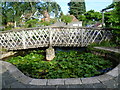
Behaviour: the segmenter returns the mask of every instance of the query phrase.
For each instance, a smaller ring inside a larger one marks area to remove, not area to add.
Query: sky
[[[92,9],[92,10],[99,11],[99,12],[104,8],[111,4],[113,0],[85,0],[86,7],[86,11],[88,11]],[[64,14],[67,14],[69,10],[69,7],[67,5],[68,2],[70,2],[70,0],[53,0],[55,1],[60,5],[62,10]]]

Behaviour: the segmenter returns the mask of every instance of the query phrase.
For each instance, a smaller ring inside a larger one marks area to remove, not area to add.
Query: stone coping
[[[0,58],[1,59],[11,56],[17,53],[18,52],[14,52],[10,51],[10,52],[1,53]]]
[[[109,51],[113,52],[118,53],[120,54],[120,49],[111,48],[105,47],[94,47],[95,49],[99,49]]]
[[[115,68],[108,72],[102,75],[93,77],[83,78],[72,78],[58,79],[60,78],[56,79],[37,79],[31,78],[25,75],[15,66],[8,62],[2,61],[0,61],[0,64],[6,68],[5,71],[3,68],[2,72],[0,72],[1,73],[3,73],[7,71],[13,76],[11,77],[13,77],[19,82],[24,83],[22,84],[33,85],[39,85],[44,86],[49,85],[47,86],[52,85],[74,85],[89,84],[95,84],[104,83],[106,81],[111,80],[117,77],[118,77],[119,73],[118,71],[120,70],[120,64],[118,64]]]

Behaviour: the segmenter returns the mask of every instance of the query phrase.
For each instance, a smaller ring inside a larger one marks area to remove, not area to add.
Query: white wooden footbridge
[[[0,46],[9,50],[27,49],[30,48],[47,47],[52,46],[52,47],[56,46],[67,47],[83,47],[95,42],[100,42],[104,40],[110,39],[111,35],[110,30],[101,28],[95,28],[77,27],[41,27],[39,28],[35,28],[21,29],[15,30],[1,31],[0,34]]]

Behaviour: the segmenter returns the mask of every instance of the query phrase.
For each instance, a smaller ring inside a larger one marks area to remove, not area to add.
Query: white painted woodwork
[[[93,28],[73,27],[74,28],[68,27],[42,27],[40,28],[25,29],[19,30],[4,31],[0,32],[0,46],[9,50],[25,49],[30,48],[47,47],[52,46],[52,47],[56,46],[73,47],[83,47],[95,42],[101,42],[101,41],[110,39],[111,35],[110,30],[104,30],[101,28]]]

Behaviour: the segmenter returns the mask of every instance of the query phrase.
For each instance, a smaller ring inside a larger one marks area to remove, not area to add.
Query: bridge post
[[[26,46],[25,41],[26,43],[25,35],[25,31],[23,29],[22,34],[22,39],[23,49],[26,49]]]
[[[52,31],[50,27],[49,30],[50,34],[50,38],[49,41],[50,39],[49,43],[50,41],[49,47],[50,48],[46,49],[46,60],[49,61],[53,60],[55,56],[55,52],[53,47],[52,49],[52,45],[53,41],[52,43],[53,30]]]
[[[50,42],[50,46],[48,47],[52,47],[52,41],[53,31],[50,27],[49,29],[50,33],[50,40],[49,38]]]
[[[83,47],[83,29],[81,29],[81,47]]]
[[[102,27],[104,27],[104,10],[102,13]]]
[[[53,60],[55,56],[55,53],[54,48],[50,47],[47,49],[46,50],[46,60],[49,61]]]

